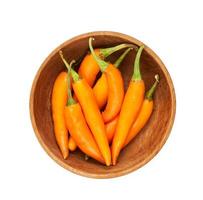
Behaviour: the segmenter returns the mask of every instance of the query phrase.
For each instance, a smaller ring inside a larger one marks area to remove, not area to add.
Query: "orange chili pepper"
[[[91,87],[92,87],[96,79],[97,74],[99,73],[100,69],[97,63],[93,57],[92,54],[87,54],[84,58],[81,64],[78,72],[81,78],[84,78]],[[119,44],[121,45],[113,46],[115,47],[95,49],[95,51],[96,55],[100,57],[102,59],[104,59],[109,56],[115,52],[124,48],[131,47],[133,46],[130,44]]]
[[[112,159],[113,165],[115,165],[120,152],[124,144],[129,131],[138,114],[142,104],[144,97],[145,86],[141,76],[140,69],[140,59],[142,51],[144,48],[144,46],[141,46],[138,51],[135,59],[134,68],[134,72],[132,78],[130,82],[123,102],[118,121],[115,133],[112,144]]]
[[[143,102],[143,103],[138,116],[132,126],[128,134],[123,147],[125,147],[139,132],[142,129],[149,119],[152,113],[153,109],[153,95],[157,85],[158,85],[159,80],[159,76],[158,74],[154,76],[156,80],[155,82],[152,86],[148,91],[146,94],[145,99]]]
[[[75,151],[77,149],[77,145],[75,141],[72,136],[70,136],[68,145],[69,147],[70,152],[71,151]]]
[[[90,129],[95,139],[101,153],[104,159],[107,166],[111,165],[111,155],[109,146],[106,134],[106,131],[104,123],[100,112],[95,99],[92,89],[88,84],[85,79],[80,79],[79,75],[72,68],[71,70],[71,74],[74,83],[72,85],[76,96],[82,108],[85,118]],[[68,64],[63,56],[61,51],[60,55],[63,61],[68,68]]]
[[[93,54],[87,54],[84,58],[81,64],[80,63],[80,67],[78,71],[78,72],[81,78],[84,78],[91,87],[92,87],[96,79],[97,74],[99,73],[100,69],[98,65],[92,55]],[[115,52],[120,50],[124,48],[131,47],[133,46],[130,44],[121,44],[113,47],[101,49],[95,49],[95,51],[96,55],[100,57],[102,60],[106,58]]]
[[[70,80],[71,66],[69,66],[67,62],[66,65],[68,69],[68,77],[67,75],[68,83],[68,99],[67,104],[64,109],[66,109],[64,111],[65,121],[71,135],[76,142],[78,146],[84,153],[102,163],[104,163],[104,161],[96,143],[87,125],[80,106],[72,97],[70,85]],[[62,53],[60,50],[60,56],[64,59],[62,55]]]
[[[108,96],[108,85],[106,77],[106,74],[105,76],[103,72],[101,76],[99,79],[98,79],[94,87],[93,86],[93,91],[97,104],[99,108],[99,109],[103,108],[106,103]]]
[[[81,150],[82,151],[89,156],[102,163],[104,163],[104,162],[103,158],[95,141],[88,127],[82,112],[82,110],[79,103],[75,103],[65,107],[65,119],[67,123],[67,126],[71,135],[74,139],[77,145]]]
[[[93,38],[89,38],[89,47],[93,57],[95,59],[99,66],[101,71],[105,74],[107,80],[108,86],[108,97],[107,104],[104,111],[102,113],[103,118],[105,123],[112,120],[120,111],[121,106],[123,101],[124,93],[124,85],[121,73],[120,72],[116,67],[111,64],[104,61],[99,58],[95,53],[92,46],[92,42]]]
[[[67,73],[65,72],[61,72],[57,77],[54,83],[52,94],[52,100],[51,98],[52,104],[52,114],[54,127],[54,131],[57,143],[60,149],[64,159],[66,159],[67,158],[69,154],[68,145],[68,131],[65,124],[64,115],[64,108],[66,104],[67,100]]]
[[[106,74],[105,76],[103,72],[102,75],[97,81],[94,87],[93,86],[93,91],[98,105],[100,109],[106,104],[108,97],[108,85],[106,77]],[[119,67],[119,66],[129,52],[129,51],[133,49],[132,48],[128,48],[116,61],[114,64],[115,67]]]
[[[106,127],[106,131],[109,144],[111,143],[114,136],[114,135],[116,128],[117,123],[119,115],[117,115],[113,120],[105,124]]]

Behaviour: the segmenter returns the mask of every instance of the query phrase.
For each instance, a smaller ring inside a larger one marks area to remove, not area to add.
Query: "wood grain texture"
[[[73,59],[78,60],[88,49],[88,38],[93,36],[95,38],[94,47],[108,47],[123,43],[131,43],[139,46],[143,44],[143,43],[129,36],[120,33],[103,31],[105,32],[94,32],[81,35],[73,38],[65,42],[53,51],[45,60],[38,71],[33,82],[30,97],[30,115],[34,131],[40,143],[50,157],[63,167],[77,174],[88,177],[95,178],[111,178],[127,174],[139,168],[151,160],[160,150],[166,141],[170,132],[175,118],[176,102],[174,89],[172,81],[168,72],[162,61],[160,59],[150,48],[145,45],[145,48],[141,57],[141,70],[146,86],[147,91],[152,83],[153,83],[155,74],[159,73],[160,77],[160,83],[155,94],[154,103],[155,104],[153,113],[148,123],[133,141],[122,150],[116,166],[105,167],[92,159],[85,161],[84,154],[77,150],[73,153],[71,153],[68,159],[64,160],[55,141],[51,111],[51,96],[53,84],[58,74],[65,69],[57,51],[62,50],[68,61]],[[120,67],[121,72],[124,78],[125,89],[127,88],[129,81],[132,75],[135,52],[131,51]],[[114,62],[121,52],[117,52],[108,59]]]

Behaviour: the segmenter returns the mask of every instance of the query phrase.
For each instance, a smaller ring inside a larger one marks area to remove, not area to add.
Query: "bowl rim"
[[[57,163],[64,168],[78,175],[81,175],[90,178],[113,178],[125,175],[136,170],[140,168],[146,164],[155,157],[160,150],[161,150],[169,136],[172,129],[175,118],[176,108],[176,98],[174,86],[170,75],[164,64],[159,57],[155,52],[142,42],[133,37],[122,33],[110,31],[96,31],[94,32],[90,32],[82,34],[71,38],[72,39],[67,40],[57,47],[49,54],[41,65],[36,74],[33,81],[31,90],[29,103],[30,117],[33,129],[36,136],[39,142],[48,155]],[[34,113],[34,96],[37,82],[42,71],[48,62],[52,57],[54,55],[61,49],[71,43],[81,39],[90,37],[95,36],[102,36],[111,36],[121,38],[135,44],[139,46],[143,45],[145,46],[145,50],[157,63],[161,69],[165,76],[168,84],[171,96],[171,104],[172,110],[167,128],[163,137],[159,144],[147,157],[137,164],[130,167],[126,169],[118,171],[105,174],[100,174],[85,172],[74,168],[67,164],[63,162],[55,155],[51,151],[47,145],[44,142],[40,134],[36,124]]]

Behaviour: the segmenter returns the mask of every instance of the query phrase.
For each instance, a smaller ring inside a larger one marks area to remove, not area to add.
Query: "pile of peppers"
[[[108,48],[101,48],[93,49],[92,44],[94,38],[89,38],[89,47],[90,53],[87,53],[80,64],[78,72],[73,69],[74,60],[68,62],[65,58],[62,51],[59,51],[59,55],[64,64],[65,70],[58,75],[54,83],[52,94],[52,113],[55,137],[61,152],[64,159],[68,159],[69,151],[73,152],[78,148],[85,154],[85,158],[92,158],[104,165],[108,166],[116,164],[121,150],[132,141],[145,125],[148,121],[153,111],[154,104],[153,99],[153,95],[159,82],[159,75],[155,74],[155,80],[150,89],[145,93],[145,84],[142,78],[140,67],[140,63],[141,57],[144,47],[143,45],[138,48],[131,44],[122,44]],[[135,50],[134,70],[126,92],[124,90],[124,82],[119,67],[128,54],[131,50]],[[106,62],[105,59],[115,52],[125,48],[127,48],[114,63]],[[102,76],[97,78],[100,71]]]

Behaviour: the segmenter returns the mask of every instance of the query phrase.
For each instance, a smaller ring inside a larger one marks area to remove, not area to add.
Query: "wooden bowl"
[[[32,87],[30,98],[30,115],[34,131],[40,143],[49,156],[57,162],[61,166],[77,174],[88,177],[97,178],[108,178],[120,176],[131,172],[141,167],[153,158],[159,151],[167,140],[174,121],[176,106],[175,94],[173,84],[169,74],[166,68],[160,59],[150,48],[145,45],[145,48],[141,57],[141,70],[146,86],[146,91],[154,81],[154,75],[158,73],[160,76],[160,83],[156,91],[154,98],[155,105],[153,113],[148,123],[136,137],[120,154],[117,165],[108,167],[102,165],[92,159],[85,161],[84,158],[84,154],[78,150],[75,152],[70,154],[67,160],[63,159],[56,142],[54,135],[51,108],[51,95],[54,82],[58,74],[63,70],[65,70],[64,66],[59,56],[58,52],[62,49],[64,54],[68,61],[80,59],[88,50],[88,38],[92,35],[95,39],[93,46],[96,47],[108,47],[123,43],[131,43],[139,46],[143,44],[143,43],[129,36],[120,33],[110,32],[92,32],[75,37],[63,43],[48,56],[41,66],[35,77]],[[120,67],[124,80],[126,89],[132,74],[135,51],[131,51]],[[117,52],[110,57],[111,62],[119,56]]]

